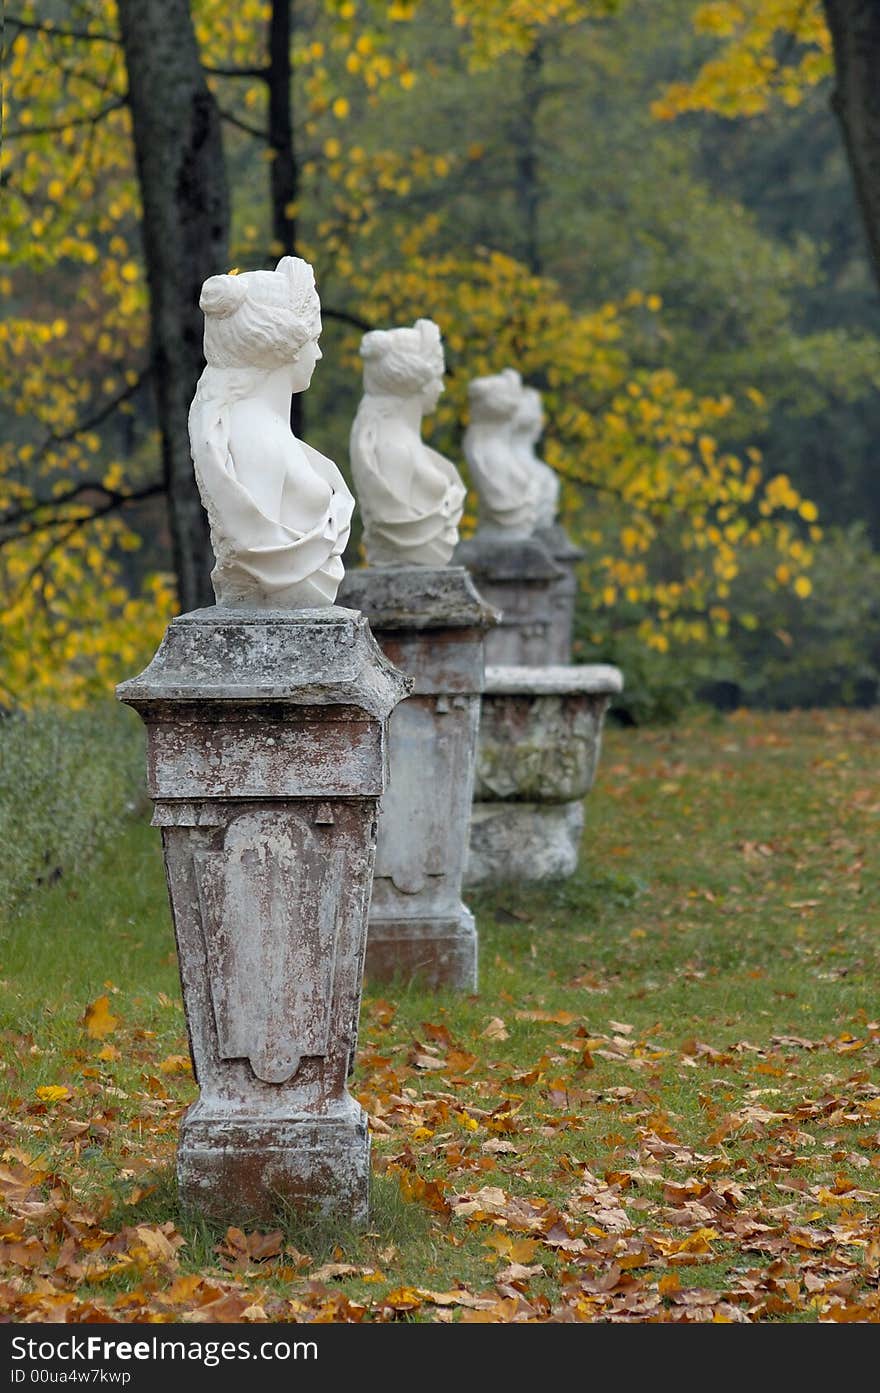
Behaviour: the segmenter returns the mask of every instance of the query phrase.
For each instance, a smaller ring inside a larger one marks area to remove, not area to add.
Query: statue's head
[[[536,442],[542,433],[544,421],[541,393],[535,388],[524,386],[521,393],[514,424],[531,442]]]
[[[320,304],[311,265],[299,257],[284,256],[273,271],[260,270],[238,274],[215,275],[204,281],[199,304],[205,315],[204,351],[208,365],[219,368],[272,370],[309,359],[309,374],[320,353],[316,343],[321,331]]]
[[[420,395],[425,410],[433,409],[442,392],[445,361],[440,329],[434,321],[420,318],[413,326],[367,332],[362,339],[359,351],[364,361],[364,388],[367,393],[408,398]]]
[[[470,409],[471,422],[497,422],[513,419],[522,398],[522,383],[520,374],[514,369],[508,368],[497,374],[476,378],[469,383],[468,390]]]

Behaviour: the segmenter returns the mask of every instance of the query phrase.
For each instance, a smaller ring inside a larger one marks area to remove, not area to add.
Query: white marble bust
[[[559,507],[560,481],[555,471],[537,456],[536,446],[545,426],[541,395],[537,389],[523,385],[518,406],[512,424],[512,441],[515,454],[530,471],[535,479],[537,488],[535,527],[539,529],[552,528],[556,522]]]
[[[439,328],[432,320],[420,319],[412,326],[373,331],[364,335],[359,350],[364,362],[364,393],[351,429],[350,448],[352,476],[364,525],[363,541],[369,565],[407,564],[442,567],[448,564],[458,540],[458,527],[467,493],[454,465],[422,440],[420,431],[423,415],[433,410],[443,390],[444,356]]]
[[[540,488],[538,476],[531,460],[516,449],[514,425],[523,395],[522,381],[519,372],[509,368],[497,374],[473,379],[469,385],[470,422],[464,436],[463,449],[479,499],[480,530],[498,532],[507,537],[524,537],[531,534],[537,524]]]
[[[218,604],[235,607],[308,608],[332,605],[344,573],[341,557],[349,535],[354,499],[336,465],[293,435],[290,426],[291,394],[306,390],[321,354],[318,341],[321,330],[320,306],[311,265],[299,258],[285,256],[275,270],[213,276],[204,282],[199,303],[205,315],[204,351],[207,361],[188,416],[191,450],[201,499],[208,515],[216,564],[211,576]]]

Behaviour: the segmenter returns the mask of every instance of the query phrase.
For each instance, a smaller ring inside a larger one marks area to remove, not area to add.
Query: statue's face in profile
[[[543,432],[544,426],[544,417],[540,407],[535,407],[529,414],[527,421],[528,434],[533,443],[537,441]]]
[[[291,387],[293,394],[304,391],[309,387],[316,364],[323,357],[317,338],[308,341],[300,350],[292,367]]]
[[[532,443],[536,443],[543,431],[544,425],[544,416],[541,402],[538,397],[528,394],[520,404],[515,416],[515,426],[521,430]]]
[[[445,388],[443,377],[439,374],[432,377],[421,390],[420,394],[423,410],[428,413],[434,410]]]

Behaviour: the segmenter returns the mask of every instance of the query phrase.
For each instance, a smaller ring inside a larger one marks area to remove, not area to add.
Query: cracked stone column
[[[464,567],[400,566],[373,567],[347,573],[339,597],[363,611],[386,657],[414,679],[414,693],[396,707],[389,723],[390,781],[382,800],[367,947],[366,972],[369,980],[417,979],[424,985],[474,990],[477,984],[478,946],[476,924],[461,897],[473,787],[486,636],[499,617],[477,592]]]
[[[281,1206],[320,1212],[359,1224],[368,1218],[369,1142],[366,1114],[345,1087],[355,1053],[379,800],[386,783],[388,717],[412,686],[379,650],[362,615],[336,606],[308,610],[231,609],[215,606],[174,619],[148,669],[117,688],[118,697],[140,713],[148,732],[148,788],[162,837],[198,1099],[183,1118],[177,1155],[181,1204],[203,1215],[252,1223],[271,1220]]]

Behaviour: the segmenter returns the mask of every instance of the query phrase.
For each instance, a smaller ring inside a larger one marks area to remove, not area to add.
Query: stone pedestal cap
[[[554,560],[561,563],[570,565],[584,558],[587,553],[572,541],[559,523],[555,523],[552,527],[536,529],[535,538],[545,545]]]
[[[464,564],[441,568],[430,568],[418,566],[385,566],[369,567],[347,573],[340,591],[340,598],[368,615],[372,627],[377,630],[412,630],[462,628],[489,629],[500,621],[500,613],[481,598]]]
[[[389,662],[373,638],[366,617],[357,611],[336,606],[307,610],[257,610],[214,606],[183,614],[172,621],[150,665],[139,675],[117,686],[116,697],[140,710],[160,701],[281,702],[297,706],[345,705],[361,709],[380,722],[412,691],[412,681]]]
[[[541,667],[519,666],[490,666],[485,669],[484,695],[539,696],[600,695],[614,695],[623,691],[623,675],[617,667],[604,664],[585,664]]]
[[[469,569],[475,576],[491,581],[541,582],[548,583],[562,578],[566,574],[554,561],[545,541],[535,536],[512,538],[505,537],[501,531],[485,529],[477,532],[474,537],[458,544],[453,560]]]

